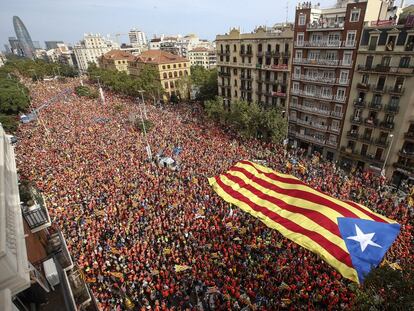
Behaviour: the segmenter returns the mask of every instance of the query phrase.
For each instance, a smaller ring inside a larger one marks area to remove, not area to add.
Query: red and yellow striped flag
[[[209,178],[209,183],[217,193],[226,201],[239,207],[246,212],[258,218],[269,227],[277,230],[283,235],[298,244],[321,256],[324,260],[335,268],[345,277],[359,283],[358,274],[353,264],[346,244],[338,226],[338,218],[369,220],[374,222],[392,224],[396,222],[374,212],[364,206],[350,201],[345,202],[334,198],[310,187],[295,177],[277,172],[258,164],[247,161],[240,161],[224,174],[215,177]]]

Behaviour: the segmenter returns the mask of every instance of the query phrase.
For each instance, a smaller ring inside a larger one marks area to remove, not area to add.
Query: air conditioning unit
[[[55,286],[59,284],[60,283],[59,276],[57,270],[56,265],[53,258],[51,258],[43,262],[43,266],[45,274],[47,280],[51,286]]]

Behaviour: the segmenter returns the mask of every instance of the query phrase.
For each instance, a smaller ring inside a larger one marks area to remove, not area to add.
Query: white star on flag
[[[360,243],[361,250],[363,253],[368,245],[369,245],[381,248],[383,247],[381,246],[376,243],[372,241],[373,236],[374,238],[375,233],[363,233],[359,227],[355,224],[356,231],[356,235],[354,236],[347,237],[347,239],[353,240],[356,241]]]

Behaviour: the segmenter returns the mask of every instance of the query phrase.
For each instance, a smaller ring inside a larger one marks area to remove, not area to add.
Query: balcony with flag
[[[47,228],[51,226],[51,221],[46,205],[43,195],[38,192],[35,188],[27,186],[26,184],[20,184],[20,191],[22,194],[21,198],[24,200],[21,202],[22,214],[33,234],[34,233],[40,231]]]

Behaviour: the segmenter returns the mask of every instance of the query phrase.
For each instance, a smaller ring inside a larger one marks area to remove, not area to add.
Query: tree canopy
[[[245,101],[235,101],[231,102],[229,107],[225,107],[223,104],[223,100],[221,97],[217,97],[213,100],[209,100],[205,102],[205,111],[208,117],[220,123],[229,127],[240,134],[241,136],[246,138],[251,137],[258,138],[267,141],[271,141],[279,144],[286,136],[287,130],[287,121],[283,118],[280,110],[276,108],[266,108],[261,106],[254,102],[252,104]]]
[[[155,98],[163,94],[163,89],[158,76],[156,69],[149,66],[144,67],[138,76],[133,76],[126,73],[117,71],[100,68],[93,64],[90,64],[88,68],[89,77],[91,81],[96,82],[99,80],[102,85],[116,92],[131,96],[139,96],[139,91],[143,90],[145,95],[151,98]]]

